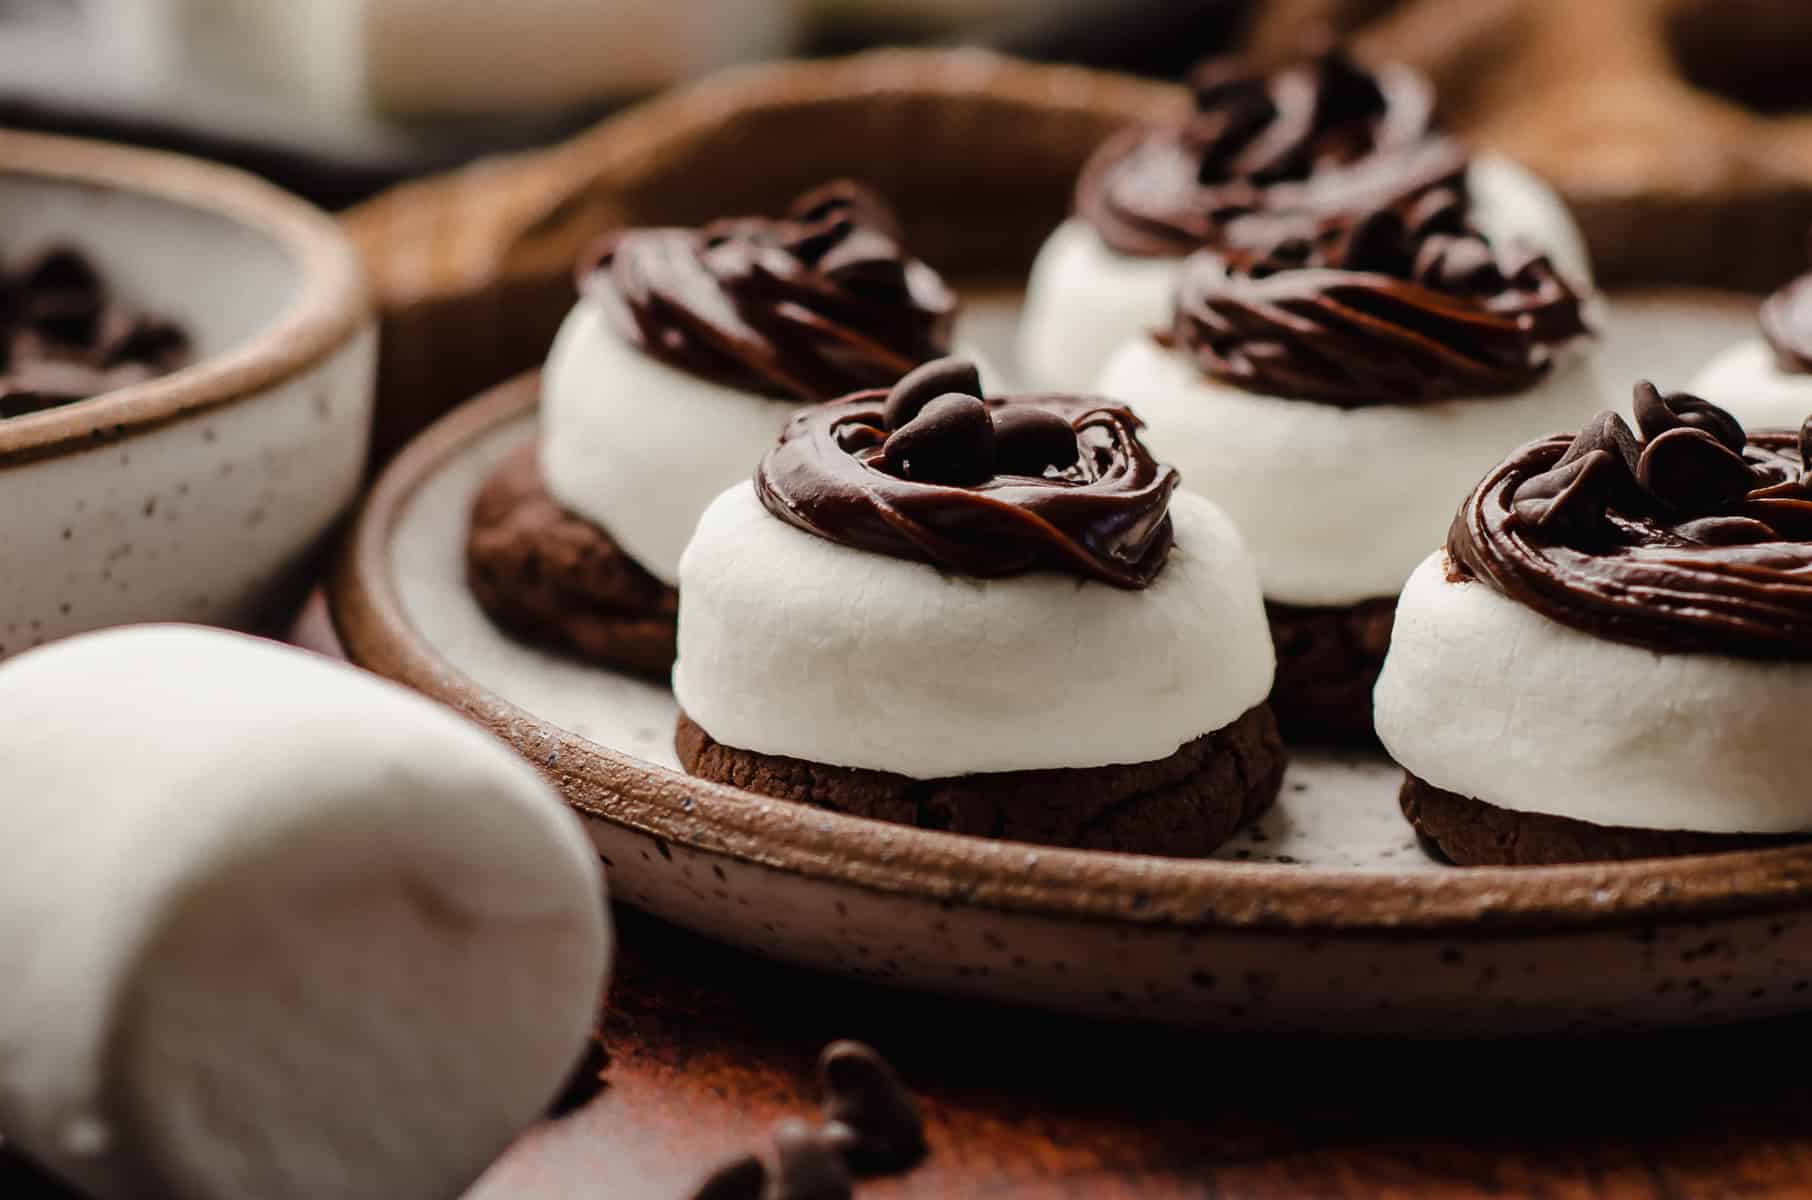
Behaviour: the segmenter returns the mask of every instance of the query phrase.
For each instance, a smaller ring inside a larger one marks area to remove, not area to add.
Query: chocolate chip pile
[[[848,1200],[856,1178],[906,1171],[922,1160],[927,1150],[921,1114],[895,1072],[871,1047],[850,1040],[830,1044],[819,1057],[818,1074],[823,1102],[821,1120],[815,1124],[796,1117],[776,1125],[769,1154],[743,1153],[720,1166],[692,1193],[692,1200]]]
[[[0,418],[19,416],[60,406],[175,371],[191,359],[189,335],[175,323],[134,309],[112,300],[106,282],[88,257],[75,249],[59,246],[48,249],[10,270],[0,265]]]
[[[1257,279],[1285,271],[1320,268],[1373,273],[1418,283],[1435,290],[1461,296],[1492,296],[1507,290],[1535,290],[1552,268],[1536,249],[1519,243],[1499,250],[1466,222],[1467,202],[1461,191],[1452,186],[1433,186],[1354,212],[1318,218],[1286,218],[1264,226],[1253,222],[1244,245],[1229,251],[1229,267]]]
[[[882,414],[887,432],[880,464],[899,479],[963,487],[981,483],[999,474],[1041,477],[1048,467],[1061,471],[1077,463],[1081,451],[1072,424],[1057,413],[1030,405],[1016,405],[992,411],[984,400],[977,367],[966,359],[948,358],[927,363],[907,375],[890,391]]]
[[[1725,410],[1687,393],[1662,394],[1645,380],[1635,387],[1634,405],[1641,441],[1617,414],[1605,411],[1587,425],[1551,469],[1522,481],[1514,493],[1513,510],[1518,521],[1531,530],[1578,536],[1612,533],[1607,524],[1609,511],[1663,519],[1685,541],[1711,545],[1737,545],[1806,534],[1805,476],[1812,472],[1812,419],[1801,428],[1798,441],[1801,479],[1791,479],[1773,462],[1757,462],[1745,456],[1747,437],[1741,425]]]

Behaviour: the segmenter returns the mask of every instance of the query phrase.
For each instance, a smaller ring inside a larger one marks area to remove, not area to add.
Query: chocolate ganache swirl
[[[1760,309],[1759,321],[1763,338],[1771,350],[1777,367],[1784,372],[1794,374],[1812,374],[1812,273],[1795,279],[1768,297]]]
[[[785,219],[741,218],[721,220],[698,229],[660,228],[627,230],[606,237],[582,265],[578,278],[583,295],[602,306],[614,331],[646,354],[694,375],[754,393],[789,400],[821,401],[864,388],[889,386],[916,365],[949,352],[956,297],[934,270],[904,252],[897,220],[872,190],[843,180],[807,193],[796,201]]]
[[[951,573],[988,578],[1042,571],[1066,572],[1132,590],[1149,586],[1167,559],[1173,536],[1168,506],[1178,478],[1174,470],[1156,463],[1136,435],[1141,423],[1128,410],[1103,400],[1058,396],[983,399],[976,369],[958,358],[928,363],[902,379],[891,392],[869,391],[806,410],[794,418],[756,472],[755,485],[763,504],[775,516],[809,533],[852,548],[927,563]]]
[[[1497,248],[1466,222],[1466,200],[1456,188],[1439,186],[1398,196],[1369,210],[1337,214],[1281,214],[1265,219],[1242,246],[1198,251],[1182,268],[1172,329],[1160,339],[1188,354],[1204,375],[1250,391],[1350,408],[1381,404],[1421,404],[1522,392],[1544,379],[1564,346],[1589,333],[1582,299],[1542,255],[1519,241]]]
[[[1467,156],[1457,144],[1434,133],[1432,89],[1418,73],[1398,65],[1368,73],[1335,49],[1267,76],[1253,74],[1231,59],[1209,60],[1191,75],[1196,111],[1177,126],[1129,129],[1103,143],[1084,168],[1077,187],[1076,210],[1115,252],[1139,257],[1180,257],[1201,246],[1239,238],[1244,224],[1268,214],[1346,212],[1439,183],[1463,189]]]
[[[1614,413],[1604,412],[1575,437],[1550,437],[1526,445],[1488,475],[1455,516],[1447,546],[1454,577],[1479,579],[1521,603],[1557,621],[1605,638],[1662,651],[1715,653],[1767,660],[1812,660],[1812,419],[1799,432],[1747,435],[1732,415],[1696,397],[1678,393],[1664,396],[1648,383],[1636,385],[1639,437]]]

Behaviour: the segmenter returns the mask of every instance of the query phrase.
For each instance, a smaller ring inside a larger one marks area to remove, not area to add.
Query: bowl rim
[[[275,241],[300,271],[300,284],[294,297],[272,323],[235,346],[166,375],[43,412],[0,421],[0,467],[63,456],[153,430],[251,396],[300,374],[353,339],[373,318],[362,264],[352,245],[329,216],[300,199],[245,172],[185,156],[82,139],[0,130],[0,176],[27,175],[75,186],[137,193],[220,216]]]
[[[1221,929],[1319,931],[1390,936],[1466,931],[1475,936],[1510,936],[1801,910],[1812,897],[1812,844],[1670,859],[1568,866],[1388,872],[1184,859],[1028,845],[919,829],[814,809],[690,777],[572,735],[480,686],[439,655],[409,622],[392,571],[391,541],[399,520],[420,487],[486,434],[529,415],[538,402],[539,373],[531,370],[458,407],[416,438],[384,471],[363,506],[328,584],[333,625],[351,661],[444,702],[491,730],[532,762],[582,814],[647,834],[664,855],[675,845],[839,886],[1060,919]]]

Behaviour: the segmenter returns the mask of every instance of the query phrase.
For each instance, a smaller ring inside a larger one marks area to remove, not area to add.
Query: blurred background
[[[1247,0],[0,0],[0,124],[165,146],[245,165],[330,208],[345,207],[392,183],[492,152],[551,142],[642,95],[727,65],[783,57],[839,53],[879,44],[969,43],[1043,59],[1093,63],[1173,77],[1195,56],[1232,45],[1249,16]]]

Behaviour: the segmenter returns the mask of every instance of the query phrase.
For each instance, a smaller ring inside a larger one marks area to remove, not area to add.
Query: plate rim
[[[410,623],[392,574],[389,546],[401,516],[419,489],[475,442],[537,407],[540,372],[532,369],[480,393],[423,431],[385,468],[362,504],[327,582],[332,623],[352,662],[450,705],[500,737],[531,762],[581,814],[649,836],[664,856],[676,846],[826,883],[936,902],[1078,921],[1225,930],[1391,935],[1465,933],[1498,937],[1782,912],[1812,906],[1812,844],[1676,858],[1568,866],[1464,868],[1402,872],[1185,859],[1032,845],[908,827],[773,799],[685,775],[569,733],[481,686],[439,655]]]

